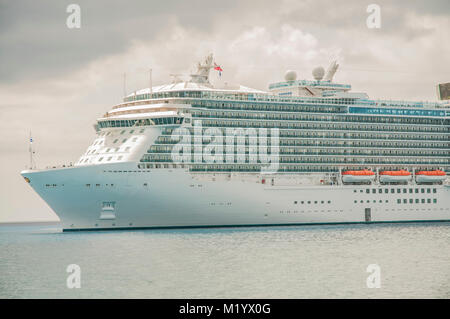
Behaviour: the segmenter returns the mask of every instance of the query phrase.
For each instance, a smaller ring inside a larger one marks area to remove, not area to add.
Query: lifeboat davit
[[[379,179],[381,183],[395,183],[408,182],[411,178],[412,176],[410,172],[406,170],[396,170],[394,171],[381,171],[379,174]]]
[[[415,173],[417,183],[432,183],[441,182],[445,180],[447,176],[445,172],[441,170],[435,170],[431,171],[419,171]]]
[[[342,174],[342,179],[344,183],[369,183],[375,179],[375,174],[373,171],[364,169],[365,170],[353,170],[343,171]]]

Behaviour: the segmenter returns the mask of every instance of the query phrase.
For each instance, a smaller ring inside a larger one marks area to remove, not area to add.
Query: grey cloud
[[[81,21],[82,27],[78,29],[67,29],[66,20],[69,14],[65,12],[67,5],[75,1],[32,1],[2,2],[0,14],[0,82],[6,83],[26,78],[48,77],[73,71],[85,64],[104,56],[125,51],[133,40],[140,39],[150,42],[154,40],[160,30],[168,26],[171,22],[176,21],[182,25],[197,31],[206,30],[214,21],[214,14],[228,9],[237,2],[231,1],[223,1],[220,6],[205,0],[187,1],[178,2],[174,1],[93,1],[81,0],[76,2],[81,6]]]
[[[305,1],[292,1],[290,9],[284,12],[281,19],[316,34],[321,32],[334,38],[336,32],[358,31],[370,35],[373,30],[369,30],[366,25],[366,20],[369,14],[366,10],[368,5],[374,3],[379,5],[381,10],[382,29],[379,33],[386,35],[403,37],[411,40],[416,37],[425,36],[434,31],[418,27],[412,28],[408,23],[407,18],[409,14],[416,14],[418,17],[428,15],[440,17],[450,15],[450,2],[446,0],[440,1],[416,1],[402,0],[393,2],[388,0],[366,1],[354,0],[331,2],[324,0],[309,0]]]
[[[254,25],[262,24],[268,27],[277,27],[281,24],[287,23],[316,35],[323,41],[330,41],[338,32],[345,33],[349,30],[359,30],[364,33],[368,31],[365,25],[367,3],[355,0],[332,2],[323,0],[295,1],[212,1],[204,0],[182,1],[90,1],[86,0],[72,1],[34,1],[1,1],[0,6],[0,83],[8,83],[26,78],[38,79],[42,77],[49,77],[74,71],[83,65],[105,56],[126,51],[132,42],[137,39],[151,43],[156,39],[159,32],[175,22],[194,32],[210,35],[215,29],[216,25],[226,23],[230,33],[237,33]],[[407,27],[405,21],[407,13],[414,12],[420,15],[432,15],[441,16],[450,13],[450,1],[402,1],[394,2],[384,1],[377,1],[382,11],[383,34],[404,36],[411,40],[416,37],[429,35],[434,30],[428,29]],[[75,30],[66,28],[66,6],[74,2],[79,3],[82,11],[82,28]]]

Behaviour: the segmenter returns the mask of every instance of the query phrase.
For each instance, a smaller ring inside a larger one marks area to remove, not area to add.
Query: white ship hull
[[[218,88],[209,82],[209,71],[216,67],[210,54],[197,68],[190,80],[183,81],[175,76],[172,83],[135,91],[96,121],[96,138],[73,167],[22,172],[23,176],[60,218],[65,230],[142,228],[147,227],[186,227],[381,222],[427,221],[450,220],[450,188],[437,177],[409,177],[405,184],[384,184],[404,177],[382,177],[374,172],[407,170],[411,172],[450,171],[448,147],[449,125],[448,109],[436,103],[370,100],[366,94],[349,92],[351,85],[331,82],[338,65],[334,62],[324,81],[316,77],[314,81],[296,80],[291,71],[286,81],[269,84],[269,91],[256,90],[242,85]],[[33,152],[30,144],[30,167],[33,167]]]
[[[182,169],[136,170],[137,163],[119,163],[106,165],[98,165],[38,171],[23,171],[22,175],[30,179],[30,184],[60,218],[64,230],[110,229],[166,227],[273,225],[331,223],[390,222],[411,221],[437,221],[450,220],[450,187],[443,185],[311,185],[296,183],[299,177],[275,176],[273,186],[270,176],[263,185],[258,175],[242,174],[192,174]],[[113,203],[113,207],[105,207],[105,203]]]

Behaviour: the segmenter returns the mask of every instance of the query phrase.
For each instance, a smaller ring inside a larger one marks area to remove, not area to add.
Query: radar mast
[[[333,61],[332,61],[327,71],[326,75],[324,79],[324,81],[328,81],[330,82],[332,81],[335,74],[339,66],[340,65],[336,63],[337,61],[335,60]]]
[[[213,67],[213,54],[211,53],[204,59],[203,63],[199,62],[197,65],[197,71],[193,74],[191,74],[191,82],[204,84],[208,85],[212,85],[209,82],[209,75],[210,71]]]

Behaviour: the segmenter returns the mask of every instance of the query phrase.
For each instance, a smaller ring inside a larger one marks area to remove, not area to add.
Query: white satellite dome
[[[285,74],[285,80],[288,81],[295,81],[297,77],[297,73],[296,72],[292,70],[288,70]]]
[[[319,81],[322,80],[325,74],[325,71],[323,67],[320,66],[313,69],[312,74],[315,80]]]

